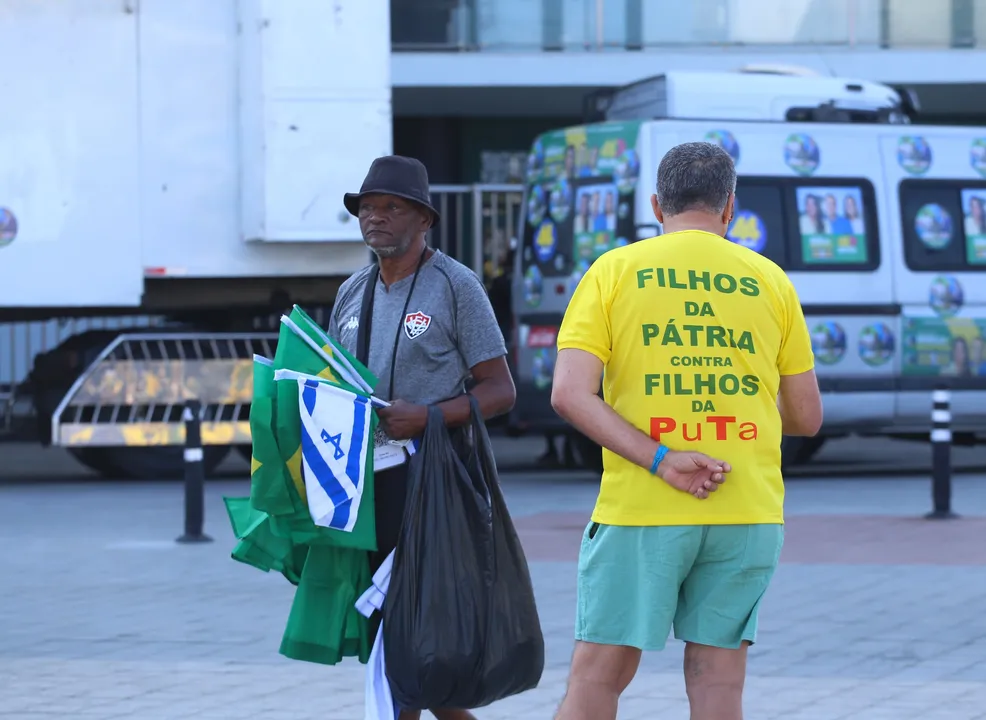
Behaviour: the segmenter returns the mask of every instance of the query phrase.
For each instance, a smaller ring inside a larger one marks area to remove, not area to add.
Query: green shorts
[[[637,527],[601,525],[592,521],[584,532],[579,558],[576,639],[587,642],[635,647],[644,650],[663,650],[673,625],[674,637],[682,641],[723,648],[739,648],[743,641],[755,642],[758,608],[779,560],[784,534],[783,524]]]

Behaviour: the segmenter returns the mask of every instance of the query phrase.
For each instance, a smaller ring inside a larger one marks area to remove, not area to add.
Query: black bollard
[[[211,542],[212,538],[203,533],[204,515],[204,476],[203,453],[201,437],[201,404],[195,400],[187,401],[182,417],[185,428],[184,469],[184,534],[175,540],[180,543],[196,543]]]
[[[950,391],[946,388],[940,387],[933,392],[932,424],[931,429],[932,465],[932,489],[933,511],[924,516],[928,519],[942,520],[957,518],[951,509],[951,444],[952,440],[950,402]]]

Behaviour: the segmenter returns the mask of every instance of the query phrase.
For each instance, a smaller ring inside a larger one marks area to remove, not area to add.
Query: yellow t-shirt
[[[779,376],[804,373],[814,367],[810,336],[794,286],[776,263],[710,232],[684,231],[645,240],[607,252],[585,273],[568,307],[558,337],[558,351],[573,348],[592,353],[604,363],[603,398],[627,421],[674,450],[696,450],[731,463],[732,471],[718,491],[704,501],[677,490],[644,469],[605,449],[601,487],[592,519],[603,524],[637,526],[783,523],[784,489],[780,465],[781,421],[777,405]]]

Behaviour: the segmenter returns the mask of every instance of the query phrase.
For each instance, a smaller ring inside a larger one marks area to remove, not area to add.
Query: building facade
[[[822,73],[916,88],[922,107],[918,123],[986,124],[986,0],[625,0],[391,0],[392,75],[396,150],[423,158],[437,183],[511,181],[511,153],[522,153],[537,132],[580,122],[584,97],[593,90],[620,85],[670,70],[732,70],[751,65],[795,66]]]

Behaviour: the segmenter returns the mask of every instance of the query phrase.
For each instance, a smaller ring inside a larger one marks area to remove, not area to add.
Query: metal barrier
[[[0,323],[0,433],[10,430],[14,406],[19,397],[18,390],[28,377],[37,355],[53,349],[70,337],[83,332],[98,330],[124,330],[140,327],[155,327],[165,320],[157,316],[122,316],[118,317],[105,317],[54,319],[46,321]]]
[[[52,415],[52,444],[66,447],[94,447],[121,446],[140,447],[181,445],[186,441],[182,414],[188,400],[202,402],[201,440],[204,445],[237,445],[250,443],[249,410],[252,399],[253,354],[271,357],[277,333],[223,334],[121,334],[108,345],[74,383]]]
[[[470,267],[484,280],[490,280],[504,261],[512,239],[516,238],[522,214],[523,186],[511,184],[478,184],[474,185],[437,185],[432,187],[433,202],[441,217],[440,222],[431,231],[430,241],[433,246]]]

